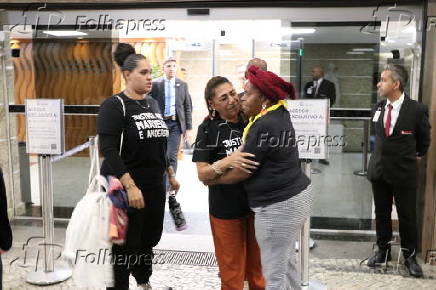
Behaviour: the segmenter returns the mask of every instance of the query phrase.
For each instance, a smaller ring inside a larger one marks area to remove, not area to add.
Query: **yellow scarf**
[[[252,125],[260,118],[268,113],[268,112],[276,110],[280,107],[283,106],[286,108],[287,108],[287,104],[285,100],[279,100],[277,103],[277,104],[271,106],[261,111],[260,113],[253,117],[250,117],[249,122],[245,128],[244,129],[242,141],[245,143],[247,136]]]

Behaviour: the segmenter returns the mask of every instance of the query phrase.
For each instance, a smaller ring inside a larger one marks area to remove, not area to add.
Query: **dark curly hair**
[[[133,46],[129,44],[125,43],[119,43],[116,48],[113,54],[114,58],[116,62],[119,66],[122,72],[123,71],[133,71],[137,66],[138,61],[139,61],[146,58],[145,56],[141,54],[137,54]]]

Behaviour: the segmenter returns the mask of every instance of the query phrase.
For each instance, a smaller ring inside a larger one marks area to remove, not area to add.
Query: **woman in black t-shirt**
[[[246,193],[242,183],[229,185],[209,185],[209,206],[210,220],[216,255],[219,267],[221,280],[221,289],[230,290],[238,290],[243,289],[244,279],[248,280],[250,289],[260,290],[265,288],[265,282],[262,275],[259,248],[255,239],[253,215],[249,208]],[[205,99],[210,114],[199,127],[193,155],[193,162],[196,162],[199,179],[204,182],[213,180],[232,167],[236,167],[248,172],[256,167],[256,162],[250,159],[254,155],[239,151],[244,124],[241,117],[239,100],[233,86],[226,78],[217,76],[208,81],[205,91]],[[247,167],[241,167],[242,162]]]
[[[105,100],[101,106],[97,120],[97,132],[99,136],[100,150],[105,158],[102,165],[101,174],[106,175],[112,175],[120,179],[127,193],[130,207],[128,211],[129,221],[125,245],[112,245],[112,257],[115,285],[107,289],[129,289],[129,273],[134,276],[138,284],[145,289],[151,289],[149,279],[152,273],[152,249],[159,241],[162,234],[165,202],[164,171],[168,173],[170,183],[174,190],[178,191],[179,185],[175,178],[174,172],[166,160],[166,145],[168,134],[168,128],[163,120],[156,101],[147,95],[151,89],[151,66],[143,55],[135,53],[135,49],[129,44],[119,43],[113,56],[121,69],[125,81],[126,89],[122,92]]]
[[[301,289],[300,277],[296,264],[294,252],[294,247],[297,234],[304,222],[310,215],[313,199],[309,180],[299,167],[298,149],[295,142],[295,134],[284,98],[294,98],[295,94],[293,86],[283,80],[273,73],[251,66],[247,71],[248,81],[244,87],[245,92],[241,99],[242,110],[249,119],[243,135],[243,151],[255,154],[255,160],[260,163],[257,169],[251,174],[236,168],[223,175],[209,184],[231,184],[240,182],[244,180],[244,187],[247,192],[249,205],[255,213],[255,224],[256,238],[261,250],[262,269],[266,280],[266,290]]]

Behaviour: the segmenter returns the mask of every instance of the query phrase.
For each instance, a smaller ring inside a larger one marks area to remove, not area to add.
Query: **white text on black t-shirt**
[[[168,129],[162,118],[161,114],[157,113],[142,113],[137,115],[132,115],[132,118],[135,120],[135,124],[138,131],[139,139],[143,140],[144,138],[151,139],[149,138],[168,137],[169,135]],[[146,134],[143,132],[146,131]]]

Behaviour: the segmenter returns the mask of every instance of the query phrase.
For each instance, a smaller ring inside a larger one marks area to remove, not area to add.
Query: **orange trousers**
[[[260,252],[255,236],[254,225],[254,214],[246,217],[238,219],[231,219],[229,220],[216,218],[210,215],[210,220],[215,249],[215,253],[219,268],[221,279],[221,290],[242,290],[244,286],[244,280],[248,281],[250,290],[265,290],[265,281],[262,274],[262,269],[261,265]]]

